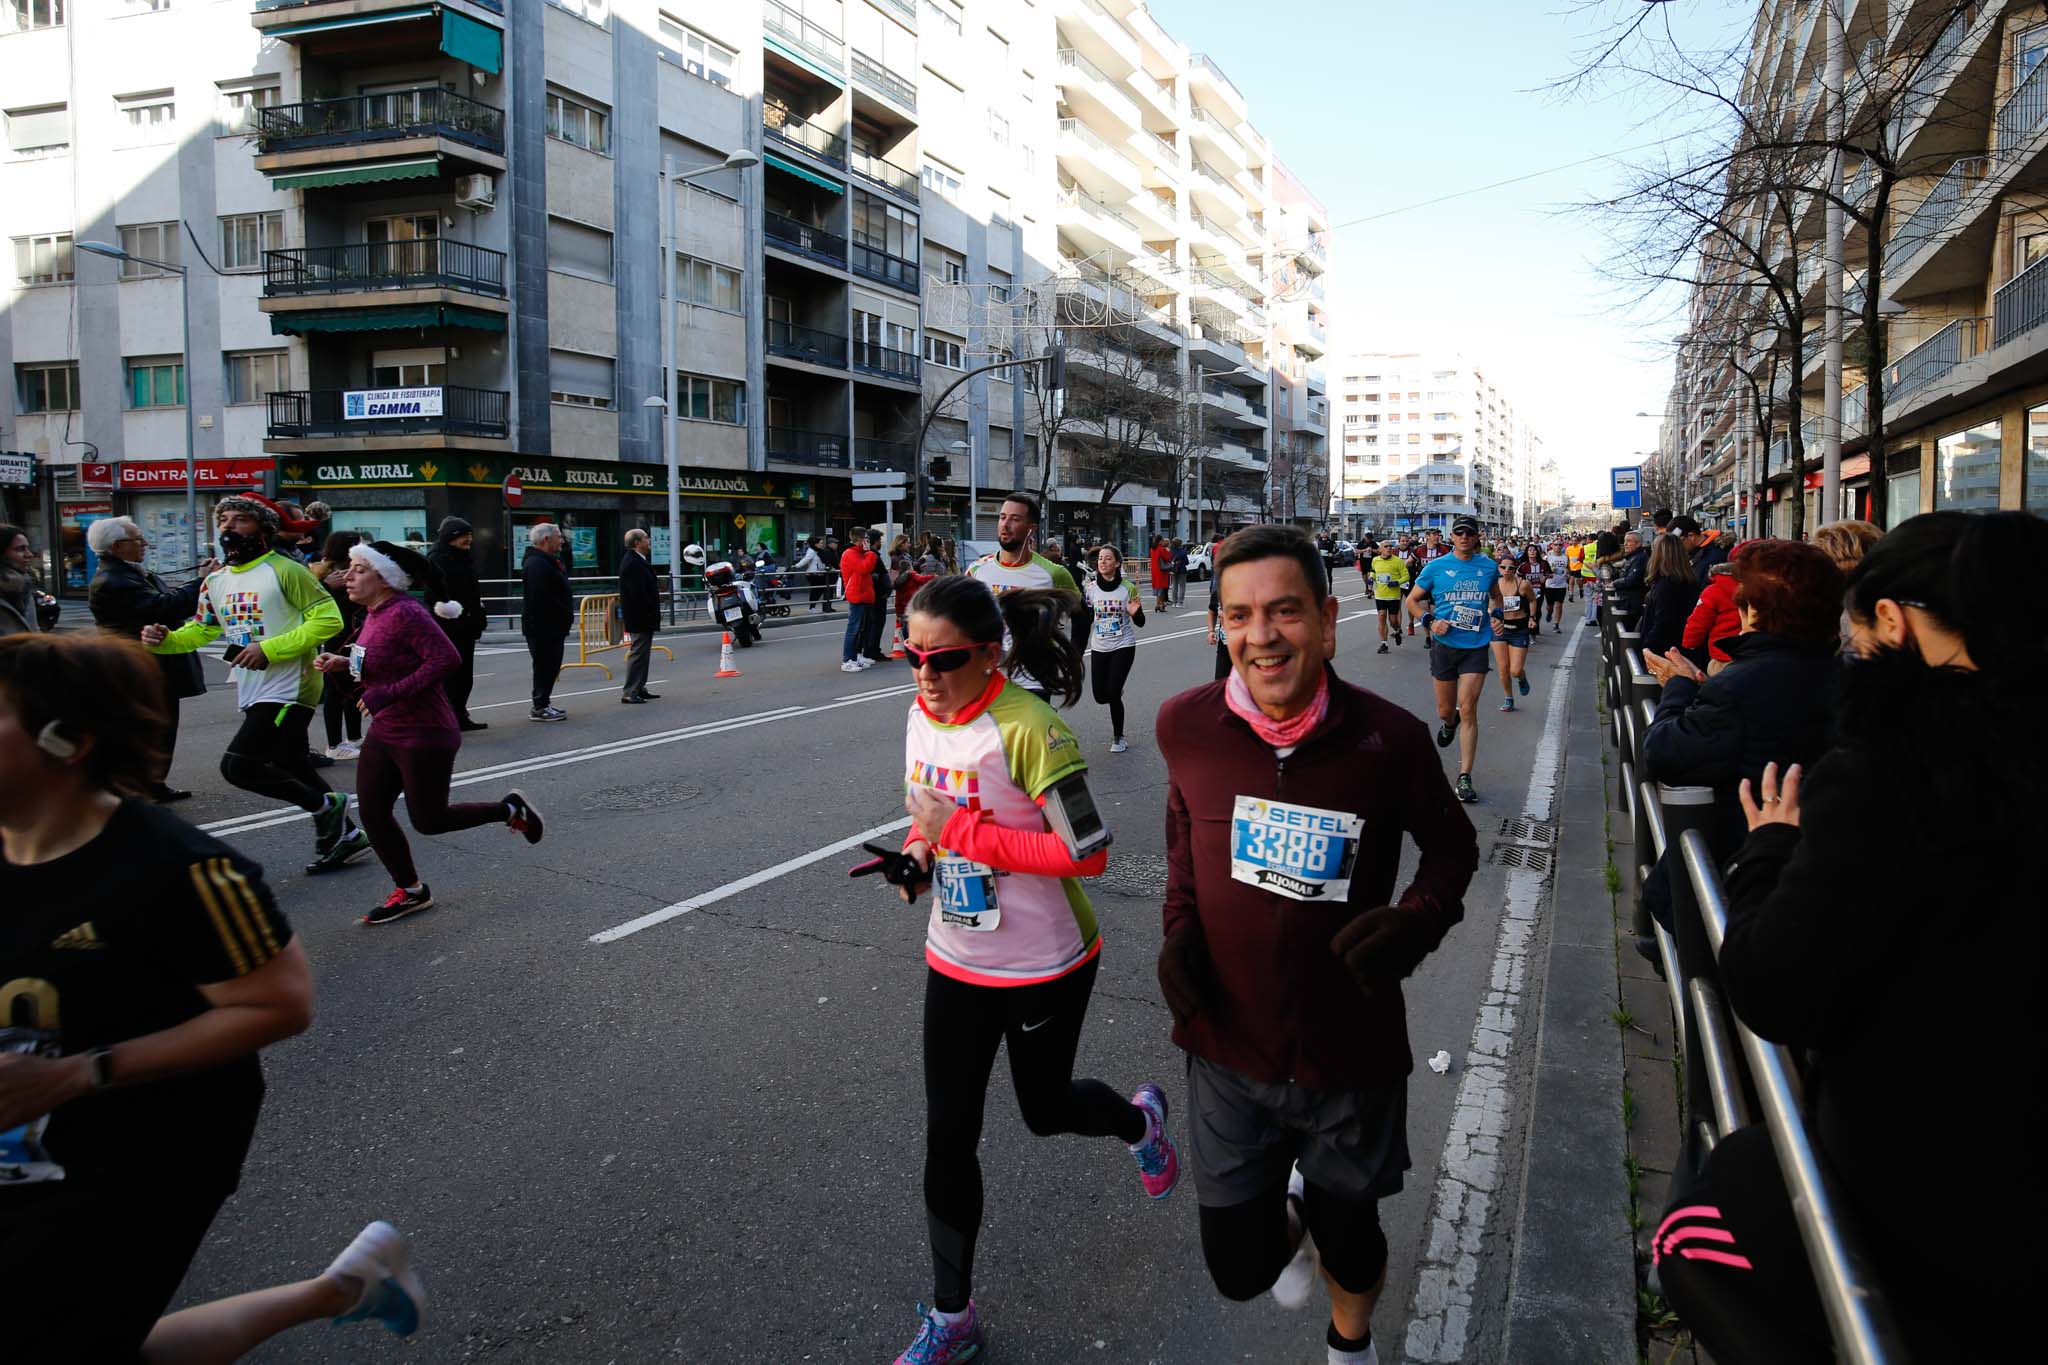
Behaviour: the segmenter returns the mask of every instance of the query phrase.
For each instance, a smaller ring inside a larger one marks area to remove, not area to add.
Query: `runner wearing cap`
[[[1229,678],[1182,693],[1160,709],[1155,732],[1169,775],[1164,941],[1158,961],[1159,986],[1174,1018],[1173,1041],[1190,1055],[1186,1155],[1195,1178],[1204,1262],[1220,1293],[1243,1302],[1269,1291],[1287,1308],[1307,1304],[1319,1265],[1330,1296],[1326,1359],[1339,1365],[1371,1365],[1377,1358],[1370,1328],[1388,1254],[1376,1204],[1400,1190],[1408,1161],[1405,1079],[1413,1069],[1401,984],[1457,921],[1478,857],[1472,824],[1454,804],[1421,722],[1397,705],[1340,679],[1331,667],[1339,609],[1314,546],[1298,528],[1266,523],[1231,535],[1215,563],[1233,668]],[[1395,899],[1404,835],[1421,850],[1412,883]],[[1277,1347],[1262,1358],[1301,1358]]]
[[[1460,768],[1456,789],[1459,801],[1477,801],[1471,778],[1477,754],[1478,703],[1491,662],[1490,647],[1499,629],[1493,618],[1502,601],[1498,564],[1475,553],[1480,533],[1476,521],[1461,516],[1452,524],[1452,553],[1426,563],[1409,596],[1409,604],[1433,635],[1429,650],[1440,727],[1436,733],[1438,747],[1447,747],[1455,737],[1460,743]]]

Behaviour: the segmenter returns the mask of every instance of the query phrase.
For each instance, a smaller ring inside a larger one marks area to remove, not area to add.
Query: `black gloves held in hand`
[[[1329,946],[1364,992],[1370,994],[1381,985],[1396,982],[1412,972],[1429,950],[1426,930],[1415,913],[1390,906],[1378,906],[1361,912],[1333,937]]]
[[[1205,1008],[1214,990],[1213,968],[1199,920],[1190,916],[1180,922],[1164,941],[1157,962],[1157,975],[1163,996],[1177,1025],[1185,1025]]]

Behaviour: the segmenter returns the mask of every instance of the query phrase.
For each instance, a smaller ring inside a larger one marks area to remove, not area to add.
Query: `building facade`
[[[63,588],[90,581],[83,529],[98,515],[137,514],[167,570],[189,564],[183,493],[188,402],[202,501],[248,486],[335,508],[335,526],[415,542],[453,513],[476,525],[486,577],[513,573],[528,523],[561,522],[579,575],[603,576],[627,526],[651,527],[659,563],[681,542],[790,551],[803,538],[882,518],[882,505],[854,499],[855,474],[913,470],[926,417],[932,526],[955,537],[989,536],[1002,489],[1042,487],[1055,507],[1101,508],[1087,422],[1067,421],[1026,366],[955,381],[977,367],[1075,342],[1070,393],[1088,382],[1087,359],[1150,327],[1171,390],[1200,394],[1209,459],[1145,467],[1112,498],[1133,530],[1186,518],[1202,473],[1212,517],[1264,515],[1274,439],[1269,397],[1283,355],[1306,429],[1314,341],[1272,346],[1267,311],[1274,278],[1321,272],[1320,208],[1301,209],[1299,240],[1274,237],[1273,157],[1228,81],[1122,0],[252,0],[248,5],[149,0],[70,11],[64,0],[19,0],[0,15],[7,193],[0,198],[16,266],[0,342],[12,381],[0,444],[0,511],[29,525]],[[680,465],[681,525],[667,525],[667,449]],[[1229,247],[1197,233],[1196,218],[1231,229]],[[130,259],[89,255],[81,242],[107,243]],[[1170,457],[1168,434],[1140,448]]]
[[[1482,369],[1459,356],[1409,352],[1363,352],[1342,357],[1336,400],[1338,435],[1336,495],[1347,530],[1355,534],[1448,527],[1457,516],[1474,516],[1490,532],[1533,525],[1530,466],[1540,458],[1541,439]]]
[[[1844,125],[1877,156],[1850,154],[1844,165],[1844,197],[1867,217],[1876,204],[1886,160],[1896,172],[1877,252],[1865,224],[1850,214],[1844,238],[1844,371],[1840,426],[1842,502],[1822,506],[1822,443],[1829,436],[1822,322],[1829,268],[1823,246],[1826,200],[1821,174],[1794,188],[1792,226],[1753,200],[1731,197],[1726,230],[1755,245],[1773,273],[1795,284],[1803,306],[1799,371],[1794,377],[1783,318],[1761,308],[1766,277],[1749,262],[1711,261],[1701,265],[1670,395],[1658,458],[1662,474],[1691,504],[1754,533],[1783,534],[1825,522],[1868,513],[1873,478],[1886,481],[1886,522],[1939,509],[2048,511],[2048,187],[2048,7],[2018,0],[1898,0],[1844,6]],[[1771,0],[1763,5],[1741,95],[1753,119],[1778,142],[1822,137],[1828,118],[1826,15],[1814,0]],[[1863,316],[1874,264],[1884,359],[1879,375],[1884,428],[1882,449],[1873,449],[1870,403],[1873,350]],[[1777,376],[1763,417],[1746,373]],[[1804,463],[1792,458],[1794,425],[1803,437]]]

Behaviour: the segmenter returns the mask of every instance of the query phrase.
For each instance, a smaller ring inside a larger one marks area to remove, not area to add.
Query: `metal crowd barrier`
[[[591,667],[604,672],[608,681],[612,676],[610,668],[602,663],[593,661],[593,656],[624,647],[622,626],[615,612],[620,595],[613,593],[583,597],[578,604],[577,625],[578,659],[564,663],[563,668]],[[657,643],[651,649],[661,652],[673,663],[674,655],[668,646]]]
[[[1683,869],[1671,869],[1673,933],[1640,913],[1637,932],[1653,934],[1664,973],[1688,1099],[1705,1095],[1711,1115],[1690,1104],[1683,1159],[1695,1170],[1722,1137],[1763,1117],[1841,1359],[1851,1365],[1901,1365],[1907,1358],[1893,1319],[1852,1230],[1844,1225],[1839,1191],[1823,1169],[1801,1116],[1798,1066],[1787,1050],[1758,1038],[1728,1010],[1717,985],[1717,962],[1726,933],[1727,901],[1705,829],[1717,810],[1712,788],[1656,783],[1642,778],[1642,754],[1655,710],[1655,680],[1643,673],[1627,632],[1617,624],[1604,634],[1610,686],[1610,702],[1637,848],[1637,885],[1640,889],[1667,850],[1675,850]]]

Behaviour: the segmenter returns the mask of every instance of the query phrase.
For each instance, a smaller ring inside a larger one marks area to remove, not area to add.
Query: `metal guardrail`
[[[261,151],[272,152],[436,135],[499,154],[504,152],[504,111],[452,90],[426,86],[417,88],[277,105],[256,109],[256,130]]]
[[[840,166],[848,165],[848,139],[843,135],[815,125],[775,104],[764,104],[762,118],[764,130],[775,138]]]
[[[857,339],[852,343],[851,360],[853,368],[897,380],[916,381],[921,375],[921,361],[915,354],[870,341]]]
[[[1887,248],[1891,261],[1905,262],[1922,246],[1938,237],[1963,202],[1984,178],[1988,168],[1988,159],[1982,155],[1958,158],[1935,184],[1893,235]]]
[[[2034,133],[2048,118],[2048,76],[2044,76],[2042,63],[2037,61],[2027,76],[2000,107],[1996,119],[1996,155],[2001,166],[2018,155]]]
[[[766,349],[773,355],[827,367],[846,368],[848,354],[848,340],[845,336],[777,319],[768,319],[766,326]]]
[[[1906,1359],[1886,1304],[1841,1213],[1842,1201],[1819,1160],[1800,1112],[1796,1067],[1786,1050],[1759,1039],[1729,1011],[1711,974],[1725,938],[1728,911],[1714,856],[1702,827],[1715,799],[1709,788],[1665,786],[1642,779],[1642,755],[1654,714],[1654,679],[1641,672],[1640,657],[1632,652],[1633,632],[1603,608],[1602,644],[1608,702],[1638,851],[1638,885],[1667,853],[1675,857],[1672,903],[1676,935],[1651,922],[1672,1012],[1674,1041],[1686,1066],[1687,1096],[1705,1095],[1712,1114],[1688,1113],[1687,1149],[1702,1156],[1724,1136],[1753,1122],[1748,1099],[1754,1089],[1841,1359],[1859,1365],[1886,1365]]]
[[[770,210],[763,210],[764,234],[774,245],[842,267],[846,267],[848,256],[847,239],[822,227],[807,223]]]
[[[897,256],[884,249],[856,241],[851,244],[849,257],[850,267],[854,272],[913,293],[919,289],[920,268],[917,262]]]
[[[445,385],[440,387],[443,409],[441,414],[353,419],[345,417],[343,390],[287,390],[271,392],[267,399],[267,436],[278,439],[327,439],[392,434],[430,434],[503,438],[509,435],[509,392]]]
[[[1057,130],[1059,134],[1072,137],[1095,152],[1110,159],[1113,165],[1134,173],[1138,170],[1135,161],[1125,152],[1112,144],[1078,118],[1062,118],[1057,121]]]
[[[497,298],[505,297],[507,253],[459,241],[429,237],[424,239],[266,250],[263,254],[263,291],[266,297],[403,289],[446,288]]]
[[[1987,318],[1963,318],[1954,320],[1888,367],[1886,378],[1892,401],[1902,404],[1915,391],[1942,378],[1957,366],[1981,353],[1990,335],[1992,320]]]
[[[835,69],[844,69],[846,57],[845,43],[841,37],[806,18],[801,14],[776,0],[763,0],[763,27],[769,32]]]
[[[2048,319],[2048,268],[2048,257],[2030,266],[1998,289],[1993,296],[1992,346],[1999,347],[2028,334]]]
[[[770,426],[765,429],[765,451],[767,458],[822,467],[842,467],[846,465],[850,438],[842,434],[788,427]]]
[[[871,154],[856,146],[851,149],[850,164],[855,174],[911,200],[920,199],[921,184],[919,174],[915,171],[898,165],[878,155]]]
[[[852,53],[852,71],[856,84],[864,86],[914,113],[917,107],[915,83],[897,72],[857,49]]]

